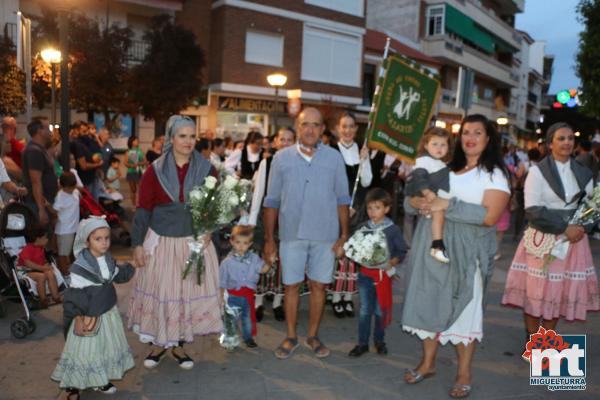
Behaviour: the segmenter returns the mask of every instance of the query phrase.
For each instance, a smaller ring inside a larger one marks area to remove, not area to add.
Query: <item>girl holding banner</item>
[[[360,216],[365,214],[363,206],[367,188],[371,185],[373,177],[368,149],[365,144],[361,150],[355,140],[358,126],[354,115],[348,112],[343,112],[338,119],[337,131],[339,135],[339,142],[332,147],[339,151],[343,157],[350,189],[354,187],[356,179],[361,180],[355,193],[351,207],[351,229],[357,225],[353,221],[363,221],[367,218]],[[334,274],[334,282],[331,288],[332,295],[332,304],[334,313],[338,318],[349,317],[354,317],[354,308],[352,298],[353,294],[358,293],[356,284],[358,275],[357,267],[353,261],[344,257],[338,260]]]

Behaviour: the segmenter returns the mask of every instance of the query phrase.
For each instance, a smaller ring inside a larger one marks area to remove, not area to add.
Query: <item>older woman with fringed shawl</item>
[[[571,218],[584,198],[592,192],[592,171],[571,157],[575,142],[574,130],[566,123],[558,122],[549,127],[546,138],[552,152],[530,170],[525,183],[525,214],[529,224],[519,245],[509,269],[502,304],[523,308],[527,342],[539,327],[555,330],[560,316],[569,321],[586,320],[587,312],[600,310],[600,302],[597,277],[586,231],[592,228],[570,223]]]
[[[200,286],[194,273],[183,279],[183,271],[190,251],[189,246],[193,239],[192,218],[186,203],[191,189],[202,184],[208,175],[218,176],[209,161],[203,158],[194,148],[196,133],[194,122],[188,117],[176,115],[169,118],[166,127],[166,137],[163,154],[150,165],[142,177],[137,208],[133,223],[132,238],[135,262],[142,267],[136,275],[128,311],[128,328],[138,334],[140,341],[151,344],[152,349],[144,361],[145,368],[155,368],[169,348],[182,369],[192,369],[194,364],[192,358],[183,351],[183,344],[193,342],[195,336],[219,333],[223,328],[218,293],[218,258],[212,242],[205,247],[204,254],[205,271]]]

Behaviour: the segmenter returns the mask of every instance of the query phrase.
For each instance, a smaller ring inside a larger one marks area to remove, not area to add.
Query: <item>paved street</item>
[[[167,356],[156,370],[146,370],[140,365],[148,350],[129,333],[128,337],[135,356],[136,368],[130,371],[123,381],[115,382],[119,390],[114,399],[372,399],[444,399],[452,383],[455,357],[451,345],[440,350],[436,376],[412,387],[402,381],[403,369],[417,365],[421,342],[401,331],[399,321],[403,292],[398,284],[395,294],[394,322],[386,334],[390,354],[385,358],[372,353],[357,359],[349,359],[346,354],[354,345],[357,337],[356,318],[337,320],[328,307],[320,335],[332,349],[332,355],[324,360],[317,360],[303,347],[290,359],[284,362],[275,358],[271,352],[284,336],[284,324],[274,320],[270,311],[259,326],[258,350],[239,349],[231,355],[217,345],[215,337],[199,338],[188,350],[197,363],[192,371],[181,371],[174,360]],[[522,350],[523,330],[520,311],[499,306],[509,260],[507,256],[499,261],[491,287],[490,303],[484,321],[484,341],[475,354],[473,399],[535,399],[558,398],[589,399],[600,397],[600,313],[590,314],[587,323],[559,323],[559,333],[586,333],[588,346],[587,357],[587,390],[583,392],[550,393],[545,387],[529,387],[529,367],[518,356]],[[9,313],[0,323],[0,399],[54,399],[59,393],[57,385],[49,379],[63,346],[61,327],[62,310],[57,306],[34,314],[38,330],[25,340],[12,339],[9,330],[10,322],[22,314],[19,304],[9,304]],[[123,285],[119,288],[121,312],[126,310],[130,285]],[[307,316],[305,299],[300,316],[300,333],[305,333]],[[510,255],[516,245],[508,236],[503,245],[503,254]],[[594,259],[600,261],[600,241],[593,241]],[[104,395],[85,392],[84,398],[104,398]],[[126,255],[126,249],[116,249],[117,254]]]

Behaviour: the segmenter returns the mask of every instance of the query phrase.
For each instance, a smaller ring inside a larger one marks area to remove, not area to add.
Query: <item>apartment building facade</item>
[[[287,109],[288,95],[298,97],[303,105],[325,105],[333,107],[352,108],[362,103],[362,77],[363,37],[365,33],[365,0],[302,0],[285,2],[274,0],[215,0],[208,3],[210,8],[186,1],[182,11],[176,15],[178,22],[191,29],[200,37],[199,26],[204,26],[204,35],[211,37],[206,46],[208,64],[206,73],[207,105],[189,108],[186,113],[195,113],[202,131],[209,130],[219,137],[230,136],[242,139],[251,128],[266,134],[273,131],[275,114],[279,126],[292,124],[294,115]],[[288,81],[279,91],[279,101],[276,108],[275,89],[268,84],[267,76],[274,73],[283,73]]]
[[[454,125],[462,119],[465,111],[456,107],[456,94],[459,83],[459,68],[468,68],[474,71],[475,76],[469,113],[480,113],[495,121],[499,117],[510,117],[511,90],[519,85],[518,69],[519,63],[516,55],[520,50],[522,40],[514,27],[515,15],[524,11],[524,1],[500,0],[369,0],[368,10],[373,12],[368,15],[368,28],[378,26],[392,36],[418,47],[422,52],[440,62],[440,73],[442,82],[442,96],[437,115],[438,120],[445,122],[447,127]],[[515,125],[515,118],[509,118],[509,123]]]

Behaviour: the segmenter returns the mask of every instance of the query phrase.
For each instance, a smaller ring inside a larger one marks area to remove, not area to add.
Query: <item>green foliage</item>
[[[142,63],[133,69],[133,86],[144,116],[155,120],[158,130],[162,126],[169,116],[178,113],[189,105],[200,93],[202,81],[201,71],[205,62],[204,52],[197,44],[193,33],[179,26],[175,25],[169,16],[164,15],[153,18],[144,36],[144,40],[149,43],[149,51]]]
[[[583,105],[582,110],[584,113],[592,117],[600,117],[600,0],[580,0],[577,9],[579,21],[584,25],[584,30],[580,33],[579,50],[577,54],[577,62],[576,71],[577,75],[581,80],[581,100]]]
[[[0,115],[12,115],[24,112],[26,104],[25,81],[25,73],[19,69],[16,64],[16,51],[11,40],[6,34],[0,36]]]
[[[57,13],[50,9],[42,7],[40,15],[32,15],[28,16],[32,21],[32,93],[34,102],[41,111],[51,100],[51,66],[41,58],[40,52],[48,47],[59,48],[59,32],[57,22]],[[57,87],[56,98],[60,99],[60,69],[58,65],[56,67],[57,72],[56,81]]]
[[[70,57],[72,66],[70,72],[70,89],[71,105],[81,110],[95,110],[102,113],[107,117],[113,112],[134,113],[138,109],[130,95],[129,84],[129,70],[127,60],[128,50],[131,44],[132,30],[113,24],[107,29],[101,29],[96,21],[80,16],[76,16],[70,20],[69,41]],[[109,118],[105,118],[109,125]]]

